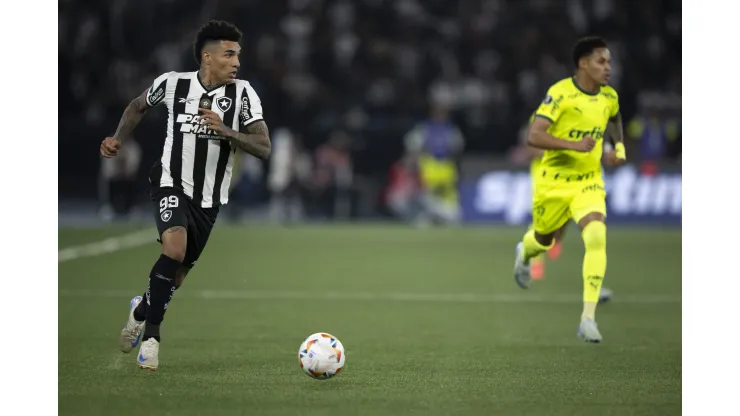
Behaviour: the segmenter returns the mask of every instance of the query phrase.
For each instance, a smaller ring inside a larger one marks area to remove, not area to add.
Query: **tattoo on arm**
[[[232,142],[236,144],[240,149],[261,159],[267,159],[271,150],[271,145],[268,128],[264,120],[253,122],[253,123],[246,127],[246,133],[238,132],[235,131],[230,135]]]
[[[621,113],[617,113],[617,115],[610,119],[607,125],[607,131],[608,135],[615,144],[618,142],[624,142],[623,129],[623,125]]]
[[[139,123],[149,108],[146,102],[146,90],[143,94],[131,101],[125,110],[120,120],[116,131],[114,135],[122,144],[133,131]]]

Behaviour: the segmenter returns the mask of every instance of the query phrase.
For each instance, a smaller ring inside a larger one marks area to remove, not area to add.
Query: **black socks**
[[[152,269],[149,279],[149,285],[146,296],[134,313],[134,318],[138,320],[141,316],[142,311],[146,321],[143,341],[153,337],[160,342],[159,327],[163,319],[168,304],[171,299],[175,289],[175,279],[176,273],[182,262],[173,259],[162,254]],[[148,303],[142,307],[145,302]],[[139,309],[141,306],[143,310]]]
[[[133,316],[135,320],[140,322],[145,320],[146,316],[147,304],[147,294],[145,291],[142,296],[142,300],[133,311]]]

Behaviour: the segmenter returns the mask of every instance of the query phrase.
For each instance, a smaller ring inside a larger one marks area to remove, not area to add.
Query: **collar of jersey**
[[[196,79],[202,88],[206,91],[206,95],[212,96],[220,89],[226,86],[228,84],[224,84],[210,90],[204,86],[199,76],[198,75],[198,71],[195,71],[194,74],[195,79]]]
[[[577,83],[575,78],[574,75],[571,79],[576,89],[585,94],[591,96],[595,96],[599,94],[601,89],[601,87],[599,87],[599,91],[598,91],[594,93],[583,90]]]

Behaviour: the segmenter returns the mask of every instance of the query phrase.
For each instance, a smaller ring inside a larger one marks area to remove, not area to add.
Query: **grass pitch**
[[[608,270],[604,285],[615,291],[615,300],[598,308],[596,317],[605,340],[601,345],[584,344],[575,337],[581,310],[582,243],[575,227],[569,230],[561,259],[546,264],[546,278],[525,292],[515,285],[512,275],[514,245],[525,230],[512,228],[476,228],[419,230],[392,226],[303,226],[299,227],[233,226],[221,223],[214,230],[208,248],[170,304],[163,327],[159,369],[154,373],[136,368],[136,350],[125,355],[117,350],[117,336],[126,318],[129,298],[144,293],[150,268],[160,252],[153,226],[150,244],[101,255],[74,259],[59,263],[59,412],[66,415],[317,415],[324,414],[357,415],[675,415],[681,412],[681,231],[611,226],[608,232]],[[341,374],[327,381],[310,380],[299,368],[296,350],[307,335],[322,331],[338,336],[346,348],[347,363]],[[135,231],[129,228],[114,227],[99,229],[60,229],[59,250]]]

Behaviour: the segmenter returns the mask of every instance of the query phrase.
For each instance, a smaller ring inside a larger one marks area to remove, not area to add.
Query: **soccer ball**
[[[344,366],[346,357],[343,345],[337,338],[330,334],[326,333],[315,333],[306,338],[300,346],[298,354],[299,362],[300,366],[307,375],[315,379],[324,380],[331,378],[340,372]]]

